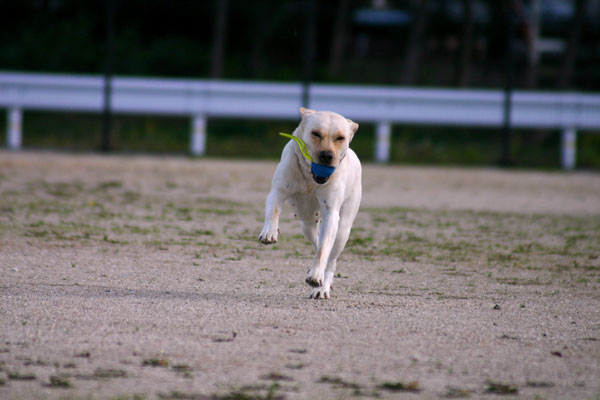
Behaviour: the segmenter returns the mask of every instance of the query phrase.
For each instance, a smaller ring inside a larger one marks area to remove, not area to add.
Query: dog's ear
[[[309,109],[302,107],[300,109],[300,113],[302,117],[303,118],[304,118],[315,113],[317,111],[315,110]]]
[[[359,124],[356,123],[349,119],[347,119],[348,124],[349,124],[352,136],[355,134],[359,127]]]

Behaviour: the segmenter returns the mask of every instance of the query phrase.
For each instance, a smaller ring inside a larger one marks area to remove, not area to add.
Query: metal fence
[[[276,83],[116,77],[112,81],[112,110],[116,113],[190,116],[191,120],[190,150],[193,155],[204,155],[206,147],[206,118],[218,117],[298,119],[302,90],[300,83]],[[499,90],[427,89],[315,84],[310,86],[310,106],[315,109],[335,111],[358,122],[376,123],[375,160],[385,162],[389,160],[391,124],[410,124],[485,127],[502,126],[504,94]],[[0,107],[8,110],[7,148],[21,149],[23,110],[37,110],[103,112],[103,80],[101,76],[89,76],[0,72]],[[574,168],[576,161],[576,134],[578,130],[600,130],[600,95],[562,92],[531,92],[517,91],[512,94],[511,125],[517,128],[534,128],[557,129],[562,132],[562,164],[565,169]]]

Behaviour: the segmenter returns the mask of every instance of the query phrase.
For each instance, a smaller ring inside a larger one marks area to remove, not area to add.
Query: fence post
[[[200,114],[192,117],[192,129],[190,141],[190,150],[192,155],[197,156],[201,156],[205,154],[206,146],[206,117]]]
[[[576,130],[572,127],[563,128],[562,135],[561,153],[562,157],[562,168],[567,170],[571,170],[575,168],[576,162]]]
[[[384,163],[389,161],[390,157],[390,142],[391,126],[390,122],[385,121],[377,123],[376,132],[375,161],[377,162]]]
[[[15,107],[8,109],[7,128],[7,147],[12,150],[19,150],[22,145],[22,109]]]

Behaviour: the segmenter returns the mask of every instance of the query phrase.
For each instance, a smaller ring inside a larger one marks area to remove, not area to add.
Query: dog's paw
[[[324,280],[324,271],[322,270],[316,270],[315,268],[311,268],[308,272],[307,276],[305,280],[308,285],[315,287],[319,287],[323,286]]]
[[[259,241],[264,244],[272,244],[277,242],[278,237],[279,229],[272,229],[269,227],[265,226],[261,232],[259,237]]]
[[[330,290],[323,286],[319,286],[321,287],[317,287],[311,292],[310,297],[312,299],[329,299],[330,297]]]

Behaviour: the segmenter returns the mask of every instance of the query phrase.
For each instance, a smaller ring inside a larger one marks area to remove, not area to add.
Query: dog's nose
[[[321,151],[319,154],[319,162],[322,164],[331,164],[333,160],[334,156],[334,155],[332,151]]]

